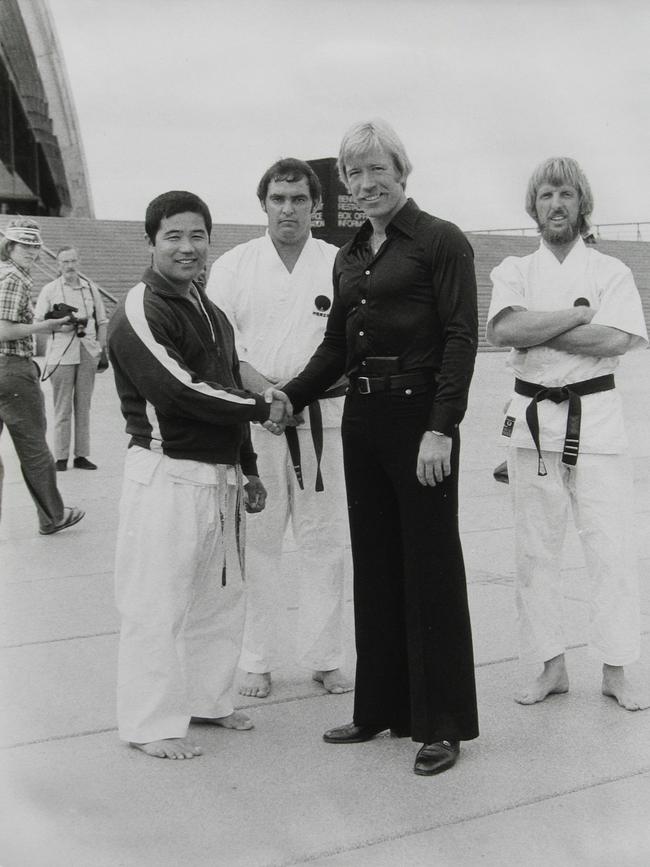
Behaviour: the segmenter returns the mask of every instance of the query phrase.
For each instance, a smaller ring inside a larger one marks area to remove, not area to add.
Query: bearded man
[[[613,376],[621,356],[632,348],[647,347],[648,340],[640,299],[631,271],[624,263],[584,244],[594,200],[586,177],[575,159],[551,158],[539,165],[529,181],[525,209],[538,225],[542,240],[536,253],[520,258],[508,257],[492,271],[493,291],[486,334],[493,345],[513,347],[508,362],[515,375],[515,386],[501,433],[510,440],[508,467],[514,507],[520,656],[543,662],[543,672],[516,696],[518,703],[533,704],[570,688],[565,659],[561,554],[570,508],[584,551],[589,581],[589,646],[602,665],[602,692],[630,711],[650,705],[628,682],[623,667],[638,659],[640,644],[640,616],[633,534],[632,479],[620,397]]]

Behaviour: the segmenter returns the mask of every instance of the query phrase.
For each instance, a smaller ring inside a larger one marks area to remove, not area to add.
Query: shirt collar
[[[412,198],[408,198],[406,202],[395,215],[387,227],[386,234],[390,237],[396,230],[401,233],[406,235],[411,238],[414,238],[416,229],[416,222],[420,212],[419,208]],[[352,245],[354,247],[361,246],[368,243],[370,237],[373,231],[370,220],[366,220],[353,238]]]
[[[155,294],[171,297],[185,297],[175,289],[175,287],[160,274],[151,267],[148,267],[144,273],[142,280],[145,284],[149,286]]]
[[[14,261],[12,259],[9,263],[11,267],[12,267],[17,271],[21,278],[25,279],[31,282],[32,279],[29,271],[23,268]]]
[[[417,219],[420,213],[419,208],[412,198],[408,198],[406,202],[402,207],[395,215],[387,228],[387,234],[392,233],[392,230],[396,229],[411,238],[415,237]]]
[[[543,238],[540,241],[540,248],[545,258],[548,258],[558,265],[563,265],[567,263],[579,262],[586,256],[588,251],[581,235],[577,240],[567,255],[561,263],[552,251],[552,247],[545,242]]]
[[[265,240],[268,250],[272,251],[276,257],[280,258],[278,251],[270,235],[269,229],[267,228],[264,236],[262,236]],[[308,248],[313,241],[313,237],[310,230],[309,234],[300,254],[300,258]]]
[[[85,288],[86,284],[83,278],[79,277],[79,286],[72,286],[65,281],[63,275],[60,275],[60,281],[61,285],[65,287],[65,289],[72,291],[80,291]]]

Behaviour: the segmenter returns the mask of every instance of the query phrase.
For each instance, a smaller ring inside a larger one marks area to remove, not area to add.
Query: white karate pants
[[[118,733],[124,741],[143,743],[186,735],[191,716],[222,717],[233,712],[232,685],[241,646],[244,610],[242,577],[237,551],[235,514],[238,488],[235,468],[170,458],[138,447],[130,448],[126,458],[116,553],[116,602],[122,618],[118,667]],[[226,586],[222,585],[224,559],[226,564]]]
[[[282,551],[285,532],[290,519],[297,550],[298,570],[298,621],[295,639],[297,664],[312,670],[331,670],[343,666],[342,630],[344,565],[344,547],[348,543],[349,535],[340,432],[339,428],[325,428],[321,468],[325,491],[315,492],[316,458],[310,429],[298,428],[304,489],[299,488],[289,453],[286,438],[272,436],[264,430],[252,427],[253,445],[258,455],[260,477],[268,492],[266,509],[261,513],[248,516],[246,558],[246,620],[243,649],[239,665],[246,671],[262,674],[278,667],[278,637],[280,629],[286,629],[286,612],[281,598]]]
[[[634,531],[633,490],[630,460],[626,455],[580,454],[575,468],[561,463],[561,453],[542,451],[548,475],[537,476],[537,452],[532,449],[512,447],[508,456],[508,468],[514,509],[517,580],[516,594],[520,655],[528,660],[545,661],[565,652],[563,593],[561,557],[570,506],[585,558],[589,585],[589,644],[591,652],[603,663],[619,666],[636,661],[640,651],[640,613]]]

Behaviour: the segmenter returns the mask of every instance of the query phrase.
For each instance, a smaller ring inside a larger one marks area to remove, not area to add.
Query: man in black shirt
[[[461,742],[478,736],[472,645],[464,568],[457,521],[459,424],[464,415],[477,345],[476,289],[472,249],[457,226],[422,212],[404,191],[411,164],[398,137],[384,121],[353,125],[342,141],[338,172],[368,219],[351,242],[340,250],[334,267],[334,300],[324,339],[305,369],[284,388],[297,411],[345,373],[351,378],[342,429],[353,560],[357,665],[354,722],[324,733],[328,743],[354,743],[368,740],[386,728],[423,744],[416,758],[415,773],[429,775],[443,771],[455,764]]]

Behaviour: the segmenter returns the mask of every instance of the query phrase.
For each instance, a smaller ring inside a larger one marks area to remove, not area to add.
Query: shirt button
[[[361,304],[366,304],[366,299],[362,299],[361,302]]]
[[[370,270],[366,270],[365,273],[366,276],[370,276],[371,273]]]
[[[361,363],[364,368],[367,364],[367,363],[364,359]]]
[[[358,335],[363,337],[365,333],[364,331],[360,331]]]
[[[410,396],[412,393],[412,389],[408,388],[406,389],[405,390],[405,394]]]

